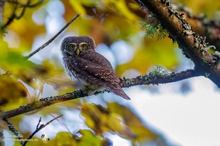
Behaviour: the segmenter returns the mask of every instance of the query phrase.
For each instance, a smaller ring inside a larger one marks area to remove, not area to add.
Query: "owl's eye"
[[[76,43],[70,43],[69,45],[69,49],[74,50],[76,46]]]
[[[86,43],[81,43],[80,45],[83,50],[89,49],[88,48],[88,44]]]

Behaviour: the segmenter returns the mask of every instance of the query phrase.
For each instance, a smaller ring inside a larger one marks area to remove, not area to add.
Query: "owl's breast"
[[[78,76],[75,70],[71,64],[71,59],[67,58],[69,57],[64,57],[63,60],[65,68],[65,70],[72,80],[76,83],[80,81],[81,83],[79,84],[84,84],[85,81]]]

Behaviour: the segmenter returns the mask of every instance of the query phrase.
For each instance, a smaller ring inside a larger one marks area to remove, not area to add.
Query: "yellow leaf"
[[[83,6],[82,7],[82,2],[78,0],[70,0],[70,4],[71,4],[74,10],[82,15],[85,15],[86,13],[86,12]]]

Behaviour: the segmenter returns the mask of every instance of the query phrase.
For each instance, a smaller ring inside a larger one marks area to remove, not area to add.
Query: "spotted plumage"
[[[80,80],[83,84],[83,91],[88,92],[86,93],[94,92],[103,88],[109,90],[122,97],[126,99],[130,99],[122,89],[120,85],[120,80],[117,74],[116,74],[108,60],[103,56],[95,51],[95,44],[94,40],[90,37],[86,36],[82,36],[78,37],[74,36],[71,36],[64,39],[61,46],[61,51],[63,56],[63,60],[65,67],[66,70],[68,74],[71,78],[73,81]]]

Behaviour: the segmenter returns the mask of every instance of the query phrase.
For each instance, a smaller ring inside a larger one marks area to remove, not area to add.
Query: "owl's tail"
[[[116,94],[120,96],[127,100],[130,100],[130,97],[121,89],[119,93]]]
[[[115,94],[120,96],[127,100],[130,100],[130,97],[122,90],[121,86],[118,85],[118,87],[111,88],[111,91],[115,93]]]

